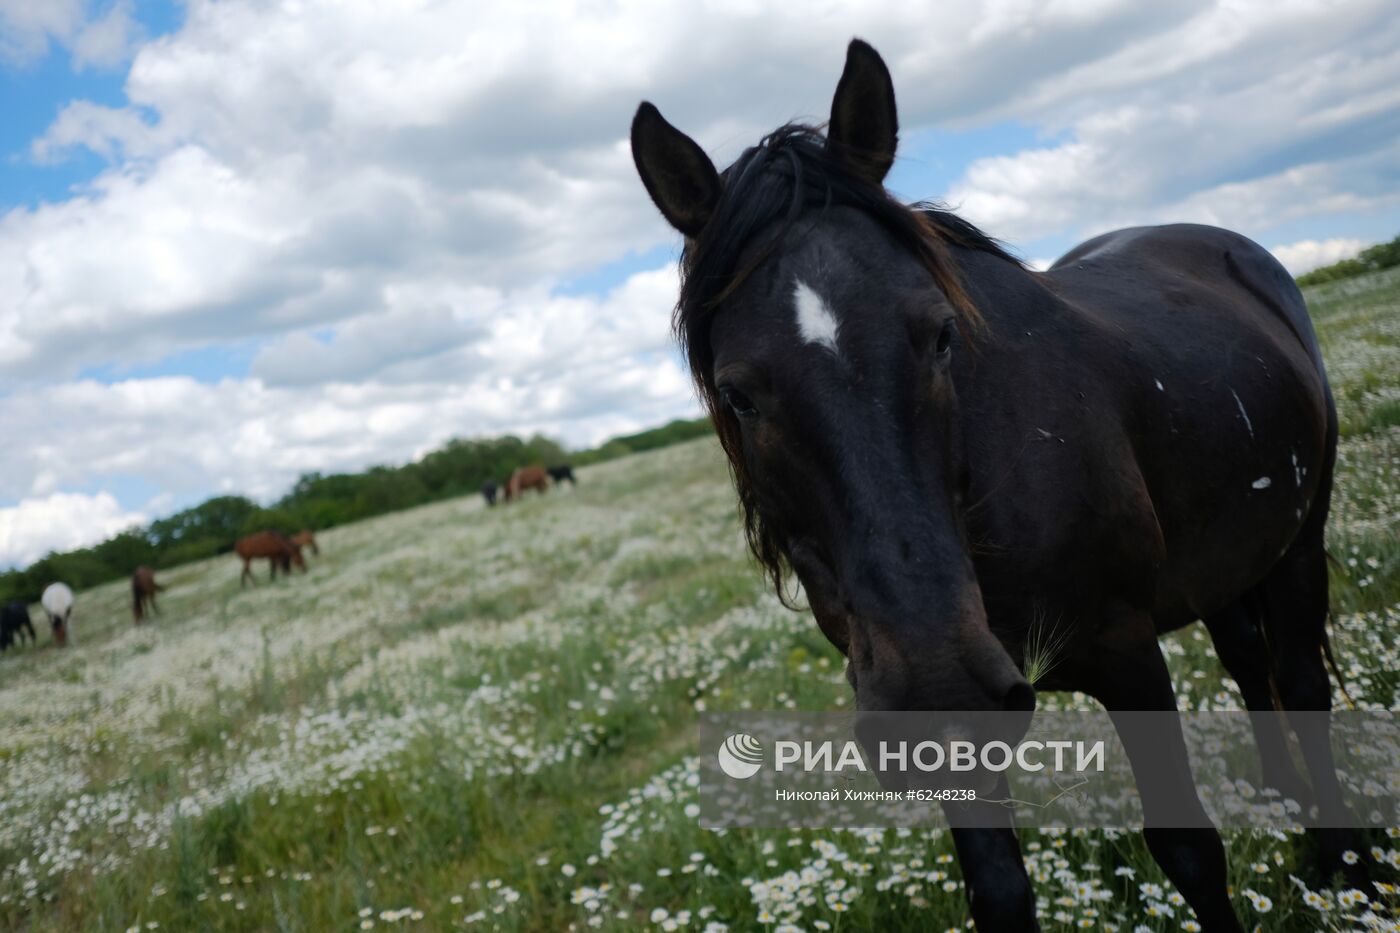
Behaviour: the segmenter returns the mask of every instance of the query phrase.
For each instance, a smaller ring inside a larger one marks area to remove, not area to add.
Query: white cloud
[[[80,148],[88,149],[110,162],[126,155],[140,157],[157,153],[168,141],[158,128],[152,125],[139,113],[130,109],[109,107],[84,100],[68,102],[42,136],[30,142],[30,152],[34,160],[42,165],[58,163]]]
[[[1362,240],[1351,238],[1334,238],[1325,240],[1304,240],[1271,248],[1273,255],[1295,276],[1353,257],[1370,244]]]
[[[61,443],[21,445],[0,466],[0,489],[9,494],[34,485],[34,477],[44,473],[46,484],[70,485],[96,477],[138,475],[180,498],[214,491],[245,493],[265,500],[282,494],[298,474],[311,470],[352,469],[419,456],[454,436],[544,432],[580,444],[697,413],[687,377],[671,355],[655,354],[617,365],[613,360],[585,361],[567,375],[542,375],[528,381],[488,376],[448,383],[331,385],[312,388],[273,388],[255,379],[202,384],[184,377],[133,380],[107,385],[85,380],[44,391],[42,409],[34,396],[22,393],[0,398],[0,419],[20,436],[39,436],[58,422],[66,427]]]
[[[32,562],[52,550],[66,550],[95,544],[116,533],[147,521],[144,514],[123,510],[111,493],[102,492],[92,495],[57,492],[44,496],[24,499],[13,506],[0,508],[0,568],[12,565],[22,566]]]
[[[1146,11],[1128,0],[1040,5],[993,1],[984,9],[889,8],[851,0],[816,11],[715,5],[634,7],[607,12],[562,4],[553,10],[460,2],[404,9],[317,0],[270,9],[262,3],[192,0],[182,30],[139,50],[126,81],[131,110],[73,102],[33,146],[34,158],[51,161],[84,146],[114,161],[114,168],[81,199],[9,215],[0,231],[0,269],[10,300],[0,307],[0,356],[16,374],[45,379],[108,361],[114,345],[143,360],[229,336],[281,333],[391,313],[382,296],[432,278],[507,291],[543,285],[672,238],[640,190],[624,140],[631,113],[642,97],[654,98],[723,159],[793,113],[823,118],[853,24],[883,49],[896,69],[906,126],[965,116],[1053,76],[1078,58],[1100,56],[1186,16],[1193,4],[1167,3]]]
[[[112,477],[136,475],[181,499],[213,490],[245,493],[265,499],[281,494],[298,474],[311,470],[350,469],[413,458],[455,436],[544,432],[581,445],[697,412],[689,380],[669,342],[668,316],[677,285],[674,265],[634,275],[603,298],[433,292],[389,298],[409,308],[437,307],[425,332],[406,310],[356,322],[326,345],[302,331],[270,346],[255,362],[256,377],[205,384],[183,377],[132,379],[107,385],[85,380],[0,395],[0,420],[14,436],[55,440],[15,445],[0,463],[0,496],[14,497]]]
[[[1285,220],[1369,209],[1392,203],[1395,126],[1400,124],[1400,61],[1393,53],[1400,40],[1400,22],[1385,3],[1360,2],[1341,7],[1303,2],[1248,2],[1205,6],[1170,28],[1129,41],[1102,58],[1088,59],[1001,101],[997,110],[1059,133],[1054,144],[974,162],[948,195],[973,220],[1014,241],[1067,233],[1088,235],[1118,226],[1175,220],[1203,220],[1258,234]]]
[[[105,4],[90,0],[0,0],[0,63],[23,68],[45,57],[54,43],[71,48],[73,67],[113,68],[129,60],[143,32],[134,18],[132,0],[114,0]]]
[[[129,59],[143,32],[139,24],[133,17],[133,0],[116,0],[107,10],[85,24],[77,33],[72,42],[73,62],[76,67],[112,68],[123,63]]]
[[[45,0],[39,3],[32,0],[0,0],[0,63],[23,66],[42,58],[48,52],[51,41],[65,41],[71,39],[83,19],[84,0]]]
[[[367,351],[375,322],[441,314],[443,305],[410,309],[389,300],[433,282],[458,293],[482,288],[503,295],[540,287],[671,238],[636,182],[624,138],[634,104],[649,96],[723,159],[793,113],[822,117],[854,22],[891,60],[906,128],[1013,116],[1063,135],[1053,146],[976,161],[949,195],[972,218],[1010,241],[1154,219],[1162,206],[1309,163],[1320,140],[1341,156],[1359,157],[1386,135],[1375,127],[1400,113],[1400,68],[1391,54],[1400,26],[1378,1],[1325,10],[1306,3],[1209,5],[1191,0],[1145,6],[1125,0],[1036,4],[1007,0],[937,11],[842,2],[817,11],[711,5],[600,10],[560,6],[541,31],[539,9],[466,3],[426,4],[411,10],[317,0],[272,8],[253,2],[192,0],[180,32],[140,48],[126,82],[131,109],[73,101],[32,148],[35,158],[54,161],[75,147],[88,147],[115,163],[88,191],[69,202],[10,212],[0,226],[0,359],[14,378],[47,381],[114,361],[129,365],[213,342],[275,335],[280,346],[261,361],[271,375],[298,346],[313,358]],[[1385,177],[1375,172],[1356,181],[1332,171],[1316,202],[1262,202],[1242,221],[1265,223],[1282,209],[1365,206]],[[296,333],[344,329],[319,350]],[[392,355],[408,352],[402,335],[385,343]]]

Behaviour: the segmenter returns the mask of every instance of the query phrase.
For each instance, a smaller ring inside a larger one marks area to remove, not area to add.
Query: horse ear
[[[898,136],[898,124],[893,83],[884,61],[872,46],[860,39],[853,39],[849,45],[846,63],[834,96],[828,131],[827,148],[837,156],[857,175],[877,184],[882,183],[894,160]]]
[[[653,201],[668,221],[686,237],[696,238],[712,214],[720,196],[719,176],[712,162],[696,142],[667,122],[654,105],[644,101],[638,108],[631,126],[631,148],[638,173]]]

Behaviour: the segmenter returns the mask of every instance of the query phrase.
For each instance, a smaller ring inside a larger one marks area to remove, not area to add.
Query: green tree
[[[1355,258],[1344,260],[1312,271],[1296,278],[1298,283],[1303,286],[1321,284],[1393,267],[1400,266],[1400,235],[1390,241],[1373,245],[1363,250]]]

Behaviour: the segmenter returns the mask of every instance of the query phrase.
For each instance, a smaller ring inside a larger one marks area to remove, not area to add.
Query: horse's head
[[[812,128],[787,126],[746,152],[721,176],[700,147],[644,103],[632,123],[632,151],[644,183],[662,213],[686,238],[676,328],[734,473],[752,549],[781,591],[784,562],[797,573],[824,634],[849,658],[848,671],[861,710],[1029,710],[1035,694],[989,627],[963,527],[962,508],[967,482],[952,365],[978,321],[942,243],[950,234],[887,195],[882,183],[896,153],[897,121],[890,74],[874,49],[857,39],[850,47],[825,138]]]

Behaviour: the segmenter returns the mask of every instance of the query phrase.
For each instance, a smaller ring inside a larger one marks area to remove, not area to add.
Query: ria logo
[[[736,733],[729,736],[722,744],[718,752],[718,762],[721,769],[728,777],[741,780],[754,776],[762,767],[763,759],[763,747],[761,741],[746,733]]]

